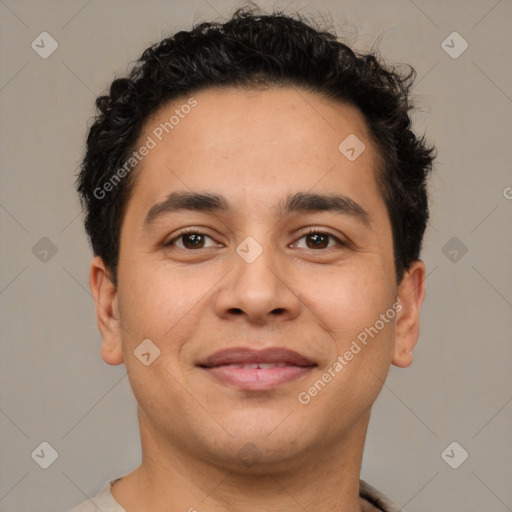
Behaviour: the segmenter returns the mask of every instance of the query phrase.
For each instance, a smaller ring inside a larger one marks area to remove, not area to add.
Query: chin
[[[208,459],[215,464],[235,472],[245,474],[268,474],[268,472],[281,472],[291,467],[308,452],[315,449],[322,437],[321,433],[314,434],[305,422],[294,424],[283,422],[285,415],[281,414],[277,420],[273,417],[256,424],[257,419],[251,417],[251,421],[235,423],[231,422],[226,423],[229,434],[222,430],[221,437],[215,437],[219,434],[202,435],[202,454],[209,454]]]
[[[222,469],[232,471],[238,474],[256,475],[260,474],[267,477],[269,473],[280,473],[285,472],[296,465],[301,456],[302,452],[297,446],[283,445],[283,443],[274,443],[267,440],[239,440],[235,442],[232,441],[229,447],[222,451],[217,448],[211,454],[211,461]]]

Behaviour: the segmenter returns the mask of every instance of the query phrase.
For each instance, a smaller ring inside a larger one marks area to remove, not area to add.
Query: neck
[[[139,417],[143,456],[141,466],[112,486],[112,495],[127,511],[138,510],[169,511],[169,504],[173,506],[172,510],[220,512],[275,512],[285,510],[291,512],[309,510],[324,512],[359,512],[363,509],[359,497],[359,478],[365,437],[369,419],[369,413],[335,446],[313,448],[307,453],[302,453],[279,465],[260,463],[251,467],[245,465],[226,469],[205,458],[196,457],[188,450],[165,441]]]

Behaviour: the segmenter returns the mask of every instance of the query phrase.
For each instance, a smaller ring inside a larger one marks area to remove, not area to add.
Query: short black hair
[[[251,89],[276,86],[301,88],[356,107],[363,114],[378,154],[377,179],[389,214],[393,236],[394,257],[397,281],[401,281],[404,273],[419,256],[429,214],[426,181],[432,167],[434,149],[412,131],[410,91],[415,77],[415,70],[410,66],[395,68],[386,67],[375,52],[357,53],[338,39],[335,33],[315,28],[300,14],[289,15],[282,12],[262,14],[258,7],[253,4],[239,9],[226,22],[202,22],[189,31],[181,31],[146,49],[126,77],[113,80],[108,94],[97,97],[96,105],[99,112],[88,133],[86,151],[76,185],[86,214],[85,225],[94,253],[100,256],[116,281],[122,220],[135,177],[131,171],[126,179],[120,179],[119,169],[125,169],[148,118],[166,103],[207,88],[232,86]]]

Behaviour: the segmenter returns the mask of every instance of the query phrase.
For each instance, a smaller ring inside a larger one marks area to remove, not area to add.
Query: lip
[[[270,390],[303,376],[311,371],[317,364],[297,352],[283,348],[269,348],[261,350],[242,348],[233,348],[219,351],[209,356],[197,365],[218,380],[244,390]]]

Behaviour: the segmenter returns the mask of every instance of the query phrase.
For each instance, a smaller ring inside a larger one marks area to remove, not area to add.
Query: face
[[[103,358],[111,364],[125,363],[138,405],[142,432],[192,456],[237,469],[248,461],[285,464],[305,454],[324,452],[341,440],[365,429],[371,407],[381,388],[390,364],[408,365],[405,350],[416,342],[416,318],[421,298],[421,271],[407,273],[400,287],[395,282],[391,225],[376,179],[376,156],[364,119],[356,109],[303,90],[287,88],[257,91],[226,88],[195,93],[195,107],[183,109],[189,97],[160,109],[148,122],[139,140],[142,146],[151,137],[156,144],[140,163],[122,224],[117,289],[112,287],[99,260],[92,264],[91,285],[102,307],[98,317],[104,340]],[[179,109],[179,120],[167,134],[161,127]],[[348,148],[340,144],[350,135]]]

